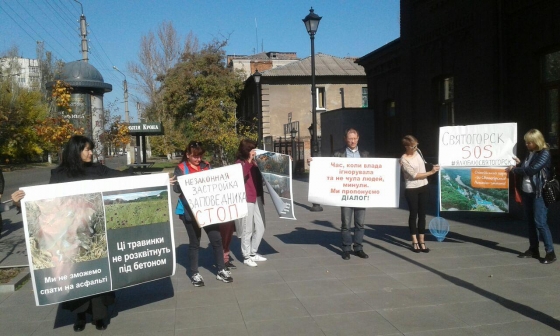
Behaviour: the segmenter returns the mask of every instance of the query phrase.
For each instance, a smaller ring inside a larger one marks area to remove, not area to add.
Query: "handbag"
[[[434,167],[434,164],[430,163],[427,162],[424,158],[422,153],[418,147],[416,150],[422,159],[424,163],[425,167],[425,171],[428,172],[432,171]],[[427,178],[431,183],[435,178],[435,173],[434,175],[428,176]]]
[[[546,178],[542,190],[542,196],[544,200],[546,206],[548,207],[560,201],[560,183],[556,178],[555,171],[552,179],[546,182]],[[541,170],[541,176],[545,177],[544,176],[543,170]]]

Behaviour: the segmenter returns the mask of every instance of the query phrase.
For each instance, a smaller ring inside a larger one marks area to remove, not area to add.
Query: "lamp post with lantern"
[[[256,85],[257,91],[256,99],[257,101],[257,105],[256,103],[257,109],[258,131],[258,133],[257,148],[261,148],[263,137],[262,113],[261,98],[261,85],[260,83],[262,75],[257,69],[253,74],[253,77]]]
[[[312,116],[312,124],[309,129],[311,134],[312,141],[312,157],[319,157],[320,155],[318,144],[317,121],[316,98],[315,75],[315,61],[314,40],[320,21],[323,18],[315,14],[313,8],[311,7],[309,14],[302,20],[310,37],[311,45],[311,94]],[[313,204],[310,210],[315,212],[324,210],[319,204]]]

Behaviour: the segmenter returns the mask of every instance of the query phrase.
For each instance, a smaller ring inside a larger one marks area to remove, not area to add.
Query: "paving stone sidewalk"
[[[211,249],[204,233],[199,267],[207,286],[194,288],[186,275],[188,244],[186,230],[176,217],[174,223],[177,259],[177,271],[173,277],[128,288],[117,292],[117,300],[108,329],[102,332],[89,323],[82,334],[87,335],[329,335],[560,335],[560,295],[560,262],[545,266],[534,259],[518,259],[517,254],[527,249],[526,230],[522,222],[495,215],[471,215],[443,213],[451,225],[451,231],[444,242],[438,243],[430,235],[427,242],[432,252],[416,254],[410,251],[407,222],[408,212],[404,209],[367,209],[366,216],[367,227],[363,247],[370,259],[361,259],[355,256],[345,262],[340,256],[340,209],[335,207],[324,207],[324,212],[310,212],[307,200],[307,181],[294,181],[296,221],[279,220],[268,197],[266,207],[267,228],[260,251],[269,259],[252,268],[242,265],[238,238],[234,238],[232,249],[237,267],[233,272],[234,283],[226,284],[215,280]],[[0,335],[56,335],[75,334],[72,328],[73,316],[56,305],[36,307],[30,283],[14,293],[0,294]],[[13,215],[10,229],[0,242],[15,241],[15,255],[0,255],[0,261],[18,257],[26,263],[25,252],[20,249],[23,232],[21,218]],[[557,236],[557,227],[553,227],[553,234]]]

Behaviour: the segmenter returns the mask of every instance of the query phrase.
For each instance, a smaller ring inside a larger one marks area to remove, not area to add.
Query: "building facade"
[[[3,78],[10,78],[22,88],[28,89],[39,88],[41,81],[41,73],[39,64],[39,60],[33,59],[15,57],[0,58],[0,73]]]
[[[558,163],[558,117],[560,106],[560,20],[560,2],[541,0],[492,1],[428,0],[401,0],[401,37],[358,59],[358,63],[366,69],[370,108],[374,109],[376,156],[398,157],[402,152],[401,137],[409,133],[417,136],[425,154],[433,159],[437,158],[439,126],[510,122],[518,123],[519,144],[523,144],[523,133],[532,128],[539,128],[550,144],[554,160]],[[518,156],[523,157],[526,153],[525,146],[518,146]]]
[[[262,127],[264,146],[267,150],[274,150],[274,144],[285,141],[291,141],[291,130],[295,129],[296,141],[301,143],[305,151],[304,157],[308,157],[310,137],[309,129],[312,123],[311,80],[311,56],[283,66],[263,71],[260,82],[260,97],[258,93],[258,88],[252,75],[246,80],[244,90],[238,104],[237,114],[239,119],[247,123],[253,120],[262,121]],[[333,110],[343,110],[349,108],[367,108],[367,94],[365,73],[362,67],[356,63],[354,58],[341,58],[323,54],[317,54],[315,58],[316,80],[316,105],[318,125],[318,136],[321,136],[321,114]],[[262,112],[262,117],[259,117],[259,104]]]

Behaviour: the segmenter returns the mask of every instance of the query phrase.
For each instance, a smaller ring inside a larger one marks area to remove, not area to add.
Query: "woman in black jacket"
[[[94,144],[89,138],[79,135],[74,135],[67,143],[64,148],[60,165],[51,171],[50,184],[55,183],[61,183],[85,180],[91,180],[116,177],[131,175],[127,172],[123,172],[109,168],[99,163],[92,163]],[[108,292],[99,294],[62,303],[62,308],[69,310],[76,314],[76,318],[74,326],[74,331],[81,331],[85,328],[86,320],[86,313],[92,314],[92,319],[98,330],[105,330],[107,327],[106,320],[108,316],[108,306],[114,303],[115,297],[114,292]]]
[[[80,135],[76,135],[71,137],[65,146],[63,151],[60,165],[51,171],[50,184],[87,180],[91,180],[115,177],[129,176],[128,172],[123,172],[109,168],[99,163],[92,163],[94,143],[89,138]],[[63,309],[69,310],[76,314],[75,322],[73,328],[77,332],[84,330],[86,323],[86,313],[92,314],[92,320],[98,330],[105,330],[107,327],[106,320],[108,316],[108,306],[114,303],[115,297],[114,292],[108,292],[64,302],[61,304]],[[20,190],[11,195],[15,205],[19,205],[21,200],[26,194]]]
[[[514,159],[518,165],[509,167],[505,170],[514,172],[514,174],[522,176],[522,189],[521,195],[529,230],[529,239],[530,245],[528,250],[518,256],[521,258],[533,258],[540,259],[539,244],[539,236],[543,241],[546,253],[542,263],[547,264],[556,261],[552,237],[547,221],[547,209],[542,196],[542,190],[544,183],[550,176],[551,156],[547,145],[541,132],[536,129],[531,129],[524,136],[525,144],[530,153],[523,163],[515,156]]]

